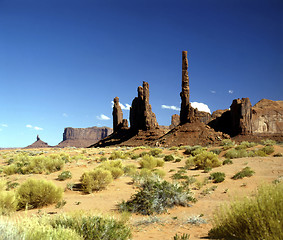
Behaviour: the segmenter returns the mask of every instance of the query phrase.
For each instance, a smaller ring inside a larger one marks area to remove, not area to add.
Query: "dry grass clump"
[[[16,196],[14,191],[7,191],[6,188],[7,187],[6,182],[5,180],[0,179],[0,215],[8,215],[17,210],[17,201]]]
[[[63,191],[62,189],[56,186],[53,182],[45,180],[28,179],[23,183],[18,188],[16,193],[18,202],[18,208],[21,209],[26,208],[30,209],[34,208],[41,207],[55,203],[56,203],[62,199]]]
[[[121,160],[115,160],[109,161],[109,160],[101,163],[97,168],[99,168],[110,171],[113,178],[116,179],[122,176],[124,173],[123,169],[124,167]]]
[[[266,185],[259,188],[257,195],[253,198],[246,198],[243,200],[235,202],[229,205],[226,205],[216,212],[213,220],[214,226],[210,231],[208,235],[212,238],[223,239],[241,239],[250,240],[267,239],[278,240],[283,239],[283,196],[283,182],[276,185]]]
[[[186,161],[186,167],[189,168],[193,166],[193,165],[196,166],[197,169],[201,169],[212,168],[217,167],[221,165],[221,163],[219,159],[217,154],[211,152],[205,151],[201,151],[201,152],[197,154],[194,156],[189,157]]]
[[[83,174],[80,179],[83,191],[86,193],[91,193],[94,191],[98,191],[106,188],[107,185],[113,181],[113,178],[111,172],[108,170],[103,169],[99,168],[94,169],[94,170],[83,173]]]
[[[160,167],[164,166],[164,160],[156,158],[150,155],[146,155],[148,154],[145,155],[141,157],[143,158],[139,161],[139,163],[142,169],[143,168],[152,169],[156,167]]]

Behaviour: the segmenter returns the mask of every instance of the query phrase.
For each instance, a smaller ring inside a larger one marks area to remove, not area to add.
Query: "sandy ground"
[[[129,215],[129,223],[132,227],[133,239],[140,239],[144,240],[149,239],[172,239],[177,232],[180,235],[185,233],[190,235],[190,240],[199,239],[208,239],[207,235],[212,226],[211,219],[214,213],[220,205],[235,199],[247,196],[252,196],[255,192],[258,186],[265,183],[269,183],[283,175],[283,157],[273,157],[272,155],[268,157],[261,157],[233,159],[233,165],[224,165],[214,169],[209,173],[203,173],[203,170],[188,170],[186,175],[191,176],[195,176],[200,181],[209,176],[211,172],[224,172],[226,177],[224,182],[216,184],[210,182],[198,190],[193,190],[194,194],[198,201],[190,207],[177,207],[169,209],[167,213],[162,214],[151,217],[133,214]],[[124,200],[128,200],[137,190],[130,177],[121,177],[110,184],[106,190],[89,194],[84,194],[78,191],[65,190],[63,199],[67,202],[60,210],[54,206],[50,206],[42,209],[29,210],[28,213],[21,211],[14,214],[14,218],[23,215],[41,214],[42,212],[54,214],[79,210],[94,211],[92,212],[113,215],[119,215],[117,208],[117,204]],[[100,156],[99,152],[103,151],[107,157],[115,148],[108,148],[106,149],[79,149],[73,150],[67,149],[57,150],[58,152],[63,151],[69,152],[72,154],[83,153],[90,158],[87,160],[80,160],[65,165],[64,170],[68,170],[72,172],[72,179],[58,182],[57,177],[60,172],[56,172],[48,175],[39,174],[29,175],[14,175],[6,176],[7,180],[20,183],[29,178],[42,178],[53,181],[59,186],[65,189],[68,183],[70,184],[79,183],[80,176],[86,171],[92,169],[99,164],[95,161],[90,159],[94,159]],[[174,153],[183,157],[182,161],[177,163],[170,162],[166,162],[163,168],[167,173],[165,179],[171,181],[170,176],[175,172],[169,172],[171,168],[177,170],[185,165],[186,157],[183,153],[184,150],[175,151],[173,150],[163,150],[164,154]],[[255,172],[254,176],[247,178],[232,181],[231,177],[246,166],[251,167]],[[206,223],[195,225],[188,223],[188,218],[201,215],[206,221]],[[205,195],[201,194],[205,189],[215,185],[217,190]],[[283,145],[275,145],[275,153],[283,153]],[[123,160],[123,164],[133,163],[138,165],[138,160]],[[1,165],[5,165],[4,159],[1,159]]]

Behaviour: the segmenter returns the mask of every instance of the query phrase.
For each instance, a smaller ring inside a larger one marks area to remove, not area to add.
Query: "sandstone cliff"
[[[57,147],[68,147],[66,146],[73,147],[87,147],[95,143],[111,134],[113,131],[111,128],[107,127],[100,127],[80,128],[73,128],[69,127],[64,129],[63,137],[63,141],[58,144]]]

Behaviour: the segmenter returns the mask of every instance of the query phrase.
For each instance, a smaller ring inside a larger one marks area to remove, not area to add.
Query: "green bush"
[[[283,184],[282,183],[275,185],[266,185],[259,188],[258,192],[254,198],[246,198],[241,201],[235,202],[229,205],[222,206],[222,209],[216,211],[213,222],[213,227],[209,233],[209,238],[222,239],[241,239],[250,240],[267,239],[278,240],[283,239],[283,196]]]
[[[194,201],[194,199],[189,191],[185,191],[181,185],[177,183],[170,183],[166,181],[157,179],[148,179],[142,183],[139,187],[139,191],[131,197],[131,199],[126,202],[124,200],[119,206],[119,210],[122,211],[136,212],[145,215],[149,215],[155,213],[160,213],[165,212],[167,208],[171,208],[179,205],[183,206],[187,206],[189,201]]]
[[[137,170],[137,166],[134,164],[129,164],[125,166],[124,166],[123,170],[125,175],[129,176],[133,176],[136,172]]]
[[[20,240],[24,239],[24,234],[20,232],[18,228],[15,224],[10,221],[7,221],[7,219],[2,219],[1,217],[0,222],[0,239],[3,240]]]
[[[211,173],[209,179],[213,180],[214,183],[219,183],[224,181],[225,179],[225,173],[221,172],[213,172],[215,173]]]
[[[164,161],[174,161],[174,157],[171,153],[170,155],[166,155],[164,158]]]
[[[156,158],[152,156],[145,154],[147,155],[142,156],[142,158],[139,162],[139,163],[142,169],[143,168],[152,169],[156,167],[162,167],[164,165],[164,161],[161,159]]]
[[[211,152],[204,151],[200,153],[193,157],[193,160],[195,164],[197,169],[204,169],[208,167],[212,168],[217,167],[221,165],[221,162],[219,160],[217,155]]]
[[[250,167],[246,167],[239,172],[235,174],[235,175],[231,178],[235,180],[244,178],[245,177],[251,177],[255,172],[253,170],[252,171]]]
[[[116,220],[113,218],[107,218],[99,216],[93,216],[87,213],[83,212],[82,213],[70,215],[59,215],[54,218],[50,219],[50,223],[52,227],[56,229],[59,228],[69,229],[73,230],[80,235],[83,239],[88,240],[126,240],[131,238],[131,231],[129,227],[121,220]]]
[[[17,195],[18,203],[18,207],[19,209],[26,208],[30,209],[34,208],[41,207],[55,203],[56,203],[62,199],[63,191],[62,189],[56,186],[53,182],[44,180],[29,179],[25,181],[25,182],[21,184],[17,190],[16,197]]]
[[[226,139],[222,140],[222,141],[220,145],[223,146],[223,150],[226,150],[231,148],[235,146],[235,142],[230,139]]]
[[[111,161],[107,160],[109,161],[102,162],[98,167],[99,168],[110,171],[112,175],[113,178],[116,179],[120,177],[124,174],[122,161],[121,160],[117,160]]]
[[[236,147],[235,149],[237,150],[250,148],[255,146],[258,144],[254,142],[243,141],[242,143],[241,141],[241,144],[237,146]]]
[[[58,175],[58,179],[59,181],[63,181],[67,179],[71,179],[72,177],[72,173],[69,171],[64,171]]]
[[[194,156],[202,152],[202,151],[206,151],[206,148],[201,147],[203,146],[196,145],[194,146],[188,146],[184,152],[184,154]]]
[[[267,139],[263,139],[265,140],[261,140],[261,144],[262,144],[266,146],[272,146],[276,144],[276,141],[275,140]]]
[[[230,159],[225,159],[222,164],[224,165],[228,165],[233,164],[233,161]]]
[[[183,234],[179,236],[177,233],[173,238],[173,240],[189,240],[190,237],[191,236],[187,234]]]
[[[212,152],[218,155],[222,152],[222,149],[218,148],[210,150]]]
[[[195,157],[191,156],[186,160],[185,164],[185,168],[188,169],[190,169],[194,167],[195,167],[195,163],[194,158]]]
[[[125,152],[119,151],[116,151],[112,152],[109,158],[109,160],[121,159],[125,159],[129,157],[129,154]]]
[[[80,181],[82,185],[83,191],[86,193],[90,193],[94,191],[98,191],[106,188],[107,185],[113,181],[113,178],[111,172],[108,170],[100,169],[98,168],[91,171],[86,172],[81,176]]]
[[[272,154],[274,151],[274,147],[272,146],[266,146],[261,149],[261,150],[268,155]]]
[[[154,148],[150,150],[149,155],[154,156],[156,157],[162,153],[162,149],[156,148]]]
[[[9,215],[14,212],[16,211],[17,207],[17,200],[14,192],[12,191],[0,191],[0,215]]]

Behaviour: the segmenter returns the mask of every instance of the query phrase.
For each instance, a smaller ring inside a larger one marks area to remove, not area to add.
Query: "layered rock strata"
[[[100,127],[80,128],[73,128],[69,127],[64,129],[63,137],[63,141],[58,144],[57,147],[87,147],[97,142],[111,134],[113,132],[112,128],[106,127]]]

